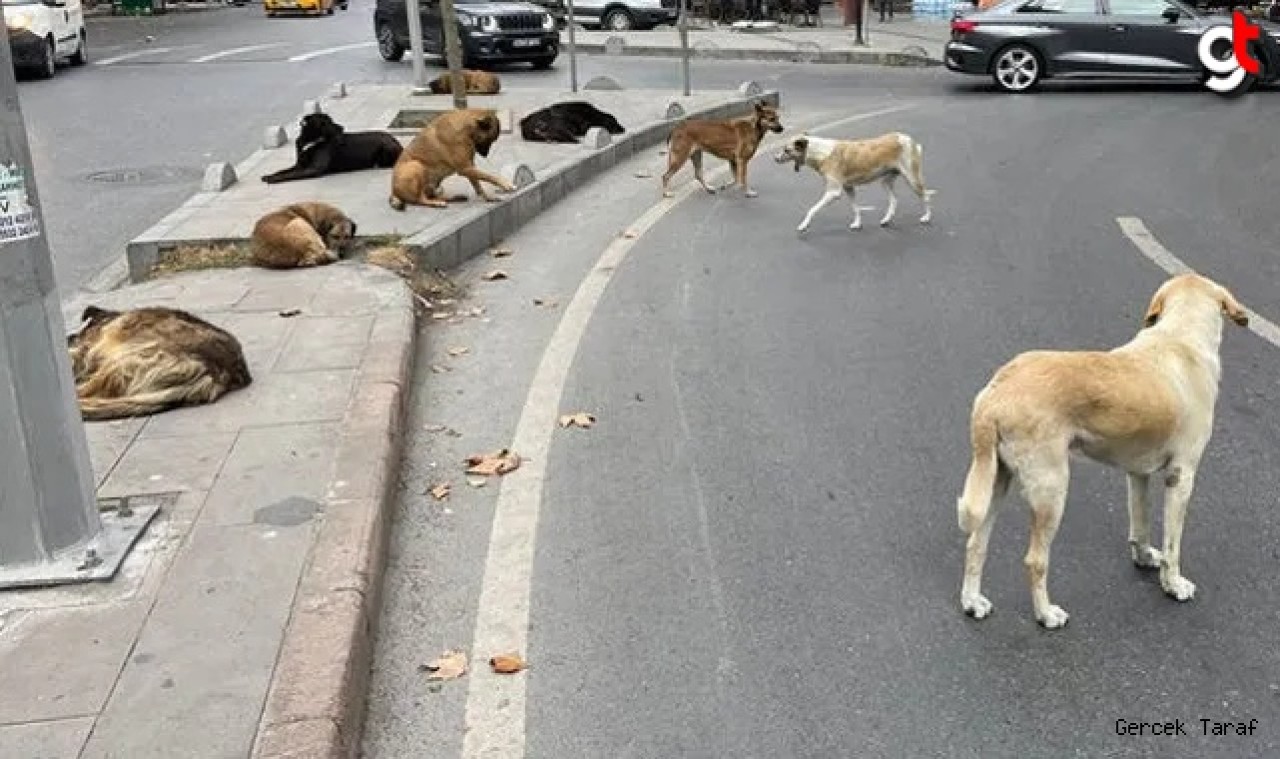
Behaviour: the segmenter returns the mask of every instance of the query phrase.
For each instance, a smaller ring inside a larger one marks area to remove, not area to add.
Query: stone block
[[[622,85],[616,80],[608,76],[595,76],[583,85],[583,90],[619,91],[624,89]]]
[[[279,125],[274,125],[265,128],[264,133],[262,147],[268,150],[275,149],[288,144],[288,136],[285,128]]]
[[[756,82],[752,80],[748,80],[741,83],[737,89],[739,94],[746,97],[754,97],[763,93],[762,87]]]
[[[304,115],[323,113],[319,100],[306,100],[304,102],[302,111]]]
[[[500,176],[508,180],[518,189],[526,187],[535,183],[537,178],[535,172],[526,164],[519,163],[515,164],[509,164],[503,167],[500,172]]]
[[[217,162],[207,165],[202,181],[201,192],[221,192],[237,182],[236,169],[228,162]]]
[[[678,102],[672,101],[667,106],[665,112],[664,119],[669,120],[683,118],[686,114],[684,107]]]
[[[586,133],[583,139],[582,143],[584,147],[590,150],[597,150],[610,145],[612,138],[611,134],[606,130],[600,127],[591,127]]]

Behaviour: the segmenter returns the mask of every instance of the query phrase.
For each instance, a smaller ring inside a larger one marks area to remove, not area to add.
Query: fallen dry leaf
[[[450,356],[457,357],[470,353],[470,349],[465,346],[455,346],[448,348],[447,352]]]
[[[424,426],[425,431],[433,433],[442,432],[447,429],[446,425],[433,424]]]
[[[469,467],[465,473],[485,476],[504,475],[518,468],[521,463],[520,455],[506,448],[491,454],[484,454],[474,455],[465,460]]]
[[[452,371],[449,367],[438,365],[430,365],[430,370],[434,373],[439,374],[446,373]]]
[[[560,416],[559,424],[562,428],[572,426],[577,426],[581,428],[590,428],[596,421],[596,417],[591,414],[583,412],[579,412],[574,414]]]
[[[550,309],[558,308],[559,302],[557,298],[549,298],[545,299],[541,298],[536,298],[532,301],[534,305],[544,307]]]
[[[451,485],[448,483],[442,483],[436,485],[429,490],[430,494],[438,501],[443,501],[450,495],[451,489]]]
[[[432,314],[432,320],[444,320],[452,318],[455,315],[451,312],[437,312]]]
[[[290,318],[301,314],[301,309],[291,309],[283,310],[278,313],[279,316],[285,318]]]
[[[495,673],[504,674],[512,674],[520,672],[526,668],[526,664],[518,654],[513,653],[492,657],[489,662],[492,669]]]
[[[632,230],[626,230],[623,234],[624,239],[636,239],[638,235]]]
[[[467,671],[467,657],[465,652],[454,650],[446,651],[437,661],[424,665],[424,669],[432,673],[427,680],[453,680],[462,676]]]
[[[491,271],[483,275],[482,278],[487,281],[493,281],[510,279],[505,271],[499,269]]]
[[[493,257],[498,258],[508,257],[514,254],[514,250],[508,247],[503,246],[499,247],[496,247],[490,250],[490,253]]]
[[[482,488],[487,484],[487,480],[480,478],[467,478],[467,482],[471,487],[476,488]]]
[[[637,178],[651,178],[652,174],[646,170],[637,170],[634,176]]]

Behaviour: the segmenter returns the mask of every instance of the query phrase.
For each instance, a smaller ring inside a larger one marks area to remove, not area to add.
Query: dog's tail
[[[961,530],[967,534],[972,534],[985,520],[995,493],[995,485],[1001,464],[998,453],[999,432],[995,421],[982,406],[980,397],[975,407],[971,423],[972,462],[966,478],[963,492],[957,502],[958,519]]]

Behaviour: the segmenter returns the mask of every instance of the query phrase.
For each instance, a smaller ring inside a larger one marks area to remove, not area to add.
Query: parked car
[[[679,9],[678,0],[574,0],[574,21],[588,28],[598,28],[616,31],[635,29],[648,30],[660,25],[675,25],[678,19]]]
[[[339,7],[344,11],[348,9],[348,0],[263,0],[265,14],[269,17],[275,17],[282,14],[321,15],[333,15],[335,7]]]
[[[7,26],[10,49],[15,71],[29,71],[37,77],[46,79],[55,76],[58,61],[66,59],[73,65],[83,65],[88,62],[87,37],[81,0],[2,0],[3,14]]]
[[[545,9],[527,2],[496,2],[489,0],[454,0],[464,67],[479,68],[492,63],[527,62],[540,69],[550,68],[559,53],[560,39],[556,21]],[[410,46],[405,0],[377,0],[374,13],[375,34],[381,56],[388,61],[399,61]],[[439,0],[419,0],[424,52],[444,55],[444,36]]]
[[[997,87],[1006,92],[1026,92],[1051,77],[1102,78],[1184,78],[1204,82],[1209,74],[1200,62],[1197,49],[1202,33],[1211,26],[1230,25],[1230,17],[1204,14],[1177,0],[1007,0],[986,10],[958,14],[951,22],[951,38],[944,48],[944,63],[949,70],[965,74],[991,76]],[[1280,75],[1280,25],[1263,20],[1255,20],[1264,33],[1250,45],[1264,69],[1257,78],[1249,77],[1233,95],[1251,88],[1256,81],[1271,83]],[[1223,40],[1212,49],[1219,58],[1225,58],[1231,45]]]

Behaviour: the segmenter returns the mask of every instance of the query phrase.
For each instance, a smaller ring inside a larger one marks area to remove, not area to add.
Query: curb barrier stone
[[[265,128],[264,132],[263,143],[263,149],[275,149],[283,146],[288,143],[288,138],[286,130],[281,125],[276,125]]]
[[[592,127],[585,133],[583,145],[588,149],[593,150],[603,148],[611,144],[611,133],[600,127]]]
[[[667,105],[664,118],[668,120],[682,118],[686,114],[684,107],[678,102],[673,101]]]
[[[201,192],[221,192],[236,183],[237,179],[236,171],[231,164],[224,162],[216,162],[208,165],[203,176],[201,187]]]
[[[608,76],[596,76],[583,85],[583,90],[603,90],[620,91],[625,89],[618,81]]]

